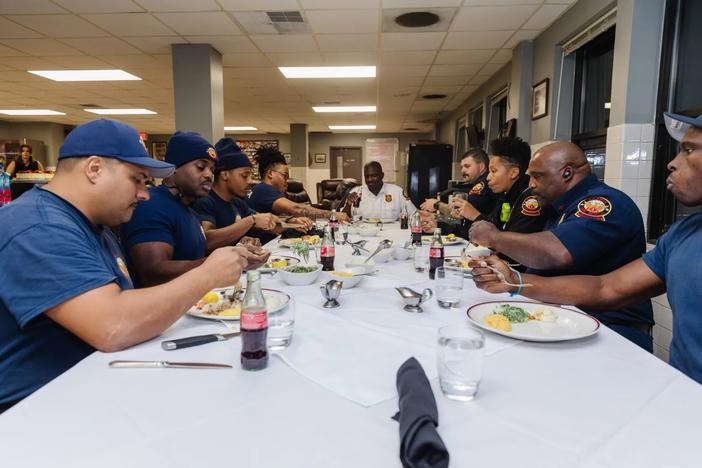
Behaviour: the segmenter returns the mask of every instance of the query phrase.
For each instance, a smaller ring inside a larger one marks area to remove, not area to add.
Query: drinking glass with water
[[[296,314],[296,308],[294,298],[291,297],[288,305],[281,310],[274,313],[269,313],[268,318],[268,327],[267,348],[272,351],[278,351],[286,349],[292,341]]]
[[[438,335],[437,360],[440,386],[442,391],[447,398],[460,401],[471,401],[477,393],[482,378],[485,342],[485,337],[481,332],[467,324],[447,326],[439,329]]]
[[[462,294],[464,273],[462,269],[453,267],[437,267],[435,275],[435,296],[440,307],[445,308],[449,308],[455,306],[460,302]]]

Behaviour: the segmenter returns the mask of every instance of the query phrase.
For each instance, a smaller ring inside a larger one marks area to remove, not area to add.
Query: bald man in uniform
[[[631,198],[624,193],[601,182],[592,174],[586,157],[579,147],[570,142],[559,141],[542,148],[533,155],[527,171],[530,177],[529,187],[541,206],[551,205],[556,212],[548,219],[543,232],[524,234],[498,231],[492,223],[480,222],[474,223],[469,234],[472,242],[490,247],[528,267],[528,272],[546,276],[579,274],[586,275],[600,275],[609,273],[626,264],[641,257],[647,249],[642,215]],[[583,309],[611,328],[648,351],[652,351],[651,328],[653,324],[652,308],[649,299],[617,310],[601,311]]]

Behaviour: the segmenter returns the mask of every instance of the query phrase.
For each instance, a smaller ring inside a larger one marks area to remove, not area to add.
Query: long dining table
[[[423,305],[424,313],[406,313],[396,287],[433,288],[426,273],[416,273],[410,259],[376,264],[377,273],[364,278],[356,288],[341,291],[339,309],[324,309],[320,287],[324,274],[310,286],[286,286],[277,275],[263,277],[263,287],[281,290],[293,297],[297,316],[292,344],[286,350],[272,354],[267,369],[254,372],[240,369],[241,338],[173,351],[164,351],[160,344],[163,340],[226,330],[221,323],[185,315],[159,337],[115,354],[96,352],[0,416],[0,464],[4,467],[167,468],[220,466],[241,467],[400,467],[398,423],[391,418],[399,408],[395,381],[397,368],[410,356],[416,357],[429,376],[438,406],[440,434],[450,454],[451,467],[581,467],[586,468],[701,467],[702,449],[697,431],[702,420],[702,386],[605,327],[591,337],[574,341],[543,343],[519,341],[486,332],[484,376],[476,399],[467,403],[445,399],[438,384],[435,352],[438,327],[467,321],[466,308],[480,302],[510,299],[507,295],[491,295],[477,289],[470,279],[465,281],[460,305],[442,310],[433,298]],[[118,359],[214,362],[234,365],[226,370],[176,369],[112,369],[107,363]],[[367,238],[371,249],[383,238],[402,245],[410,235],[395,223],[385,225],[378,236]],[[350,246],[336,247],[336,267],[342,267],[351,257]],[[267,246],[277,253],[291,255],[274,240]],[[462,246],[448,246],[447,255],[456,255]]]

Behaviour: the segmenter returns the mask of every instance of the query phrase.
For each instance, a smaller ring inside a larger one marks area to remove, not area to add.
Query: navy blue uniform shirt
[[[150,200],[138,204],[131,220],[121,226],[121,240],[124,246],[124,250],[129,254],[131,247],[145,242],[162,242],[173,246],[173,255],[172,260],[196,260],[206,257],[206,241],[204,232],[194,211],[179,201],[169,190],[165,185],[149,188]],[[139,286],[139,279],[132,267],[131,272],[136,285]]]
[[[246,201],[247,205],[253,210],[259,213],[269,213],[273,212],[273,203],[280,198],[284,198],[284,194],[279,191],[274,187],[270,185],[261,182],[254,186],[249,197]]]
[[[115,237],[108,229],[94,225],[70,203],[46,190],[34,188],[0,210],[0,404],[22,399],[76,364],[94,351],[92,347],[47,317],[44,312],[77,296],[110,283],[115,283],[123,290],[132,288],[123,253]]]
[[[498,195],[493,192],[487,184],[487,171],[476,180],[476,181],[467,193],[468,193],[468,201],[472,204],[474,208],[481,212],[481,214],[489,214],[494,208],[498,199]]]
[[[631,198],[624,193],[601,182],[594,175],[590,175],[553,203],[555,213],[549,220],[545,228],[553,233],[570,253],[573,259],[573,266],[566,270],[549,271],[535,270],[529,271],[544,276],[577,274],[586,275],[603,275],[641,257],[646,251],[645,231],[641,214],[638,208]],[[654,324],[651,303],[647,300],[617,311],[599,311],[583,309],[607,325]],[[617,331],[622,332],[616,327],[612,327]]]

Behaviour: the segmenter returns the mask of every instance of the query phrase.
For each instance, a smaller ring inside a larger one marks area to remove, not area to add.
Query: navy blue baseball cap
[[[204,159],[213,160],[216,164],[217,158],[217,154],[213,146],[203,137],[199,133],[193,132],[189,132],[177,131],[168,141],[165,157],[166,162],[173,164],[178,167],[195,160]]]
[[[249,158],[235,142],[232,138],[225,137],[221,139],[216,143],[215,148],[217,155],[217,162],[215,168],[215,172],[235,169],[243,167],[252,167],[252,164]]]
[[[664,114],[664,119],[666,127],[671,137],[677,141],[681,141],[687,131],[693,126],[702,129],[702,114],[696,117],[692,117],[666,112]]]
[[[69,133],[59,151],[59,160],[74,157],[100,156],[113,158],[146,168],[153,177],[160,178],[168,177],[174,172],[175,168],[172,164],[154,159],[149,156],[141,140],[138,132],[131,126],[120,121],[109,119],[98,119],[80,125]]]

